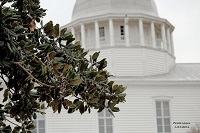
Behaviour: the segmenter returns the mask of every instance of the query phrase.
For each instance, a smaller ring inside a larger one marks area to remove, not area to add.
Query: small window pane
[[[106,121],[106,125],[111,126],[112,126],[112,119],[107,119]]]
[[[157,124],[158,126],[162,126],[162,118],[157,118]]]
[[[170,126],[165,126],[165,132],[167,133],[171,133],[171,130]]]
[[[99,133],[105,133],[104,130],[104,126],[99,126]]]
[[[106,131],[106,133],[113,133],[112,128],[112,126],[107,126]]]
[[[157,129],[159,133],[163,133],[163,129],[162,126],[157,126]]]
[[[165,118],[164,120],[164,124],[165,126],[169,126],[170,124],[170,118]]]
[[[45,133],[45,129],[39,129],[39,133]]]
[[[39,128],[45,128],[45,121],[43,120],[39,120],[38,123]]]
[[[156,101],[156,108],[161,108],[161,101]]]
[[[164,109],[164,116],[170,116],[170,114],[169,109]]]
[[[100,126],[104,126],[104,119],[99,119],[99,124]]]
[[[36,128],[32,130],[32,133],[37,133],[37,129]]]
[[[162,116],[161,109],[156,109],[156,112],[157,116]]]
[[[163,104],[163,108],[169,108],[169,101],[164,101]]]

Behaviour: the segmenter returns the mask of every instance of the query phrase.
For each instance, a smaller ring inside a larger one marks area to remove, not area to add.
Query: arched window
[[[99,123],[99,133],[113,133],[113,120],[112,116],[108,110],[106,109],[103,110],[103,111],[99,113],[99,119],[98,117],[99,121],[98,119]]]
[[[38,112],[37,117],[37,118],[34,123],[36,127],[36,128],[32,130],[32,133],[46,133],[45,126],[46,128],[45,123],[45,115],[39,114]]]

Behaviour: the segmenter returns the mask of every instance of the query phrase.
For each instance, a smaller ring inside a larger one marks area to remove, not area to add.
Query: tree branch
[[[14,62],[14,64],[18,65],[20,67],[33,79],[39,84],[43,86],[45,86],[51,88],[55,88],[55,86],[48,85],[40,81],[36,78],[22,66],[20,62]]]
[[[6,118],[6,120],[14,125],[15,125],[19,127],[21,127],[15,123],[14,123]]]

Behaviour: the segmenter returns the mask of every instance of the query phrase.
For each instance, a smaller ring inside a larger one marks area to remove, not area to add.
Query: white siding
[[[62,114],[53,114],[50,108],[49,110],[48,108],[46,116],[47,120],[46,119],[47,126],[46,124],[47,129],[47,133],[97,133],[97,127],[98,123],[97,118],[97,113],[95,113],[95,110],[92,110],[93,113],[89,114],[86,111],[86,113],[82,115],[78,112],[72,113],[74,114],[69,114],[63,109],[61,113]]]
[[[200,117],[199,113],[200,107],[200,90],[198,86],[193,86],[189,85],[183,86],[177,86],[159,85],[153,86],[149,85],[145,86],[138,86],[134,85],[136,86],[128,86],[126,100],[128,101],[124,104],[120,104],[122,105],[120,106],[121,112],[120,113],[116,113],[116,118],[114,119],[115,127],[115,133],[156,133],[156,125],[155,104],[154,106],[155,99],[151,98],[154,96],[158,96],[163,97],[168,96],[173,98],[170,100],[171,104],[171,110],[172,122],[190,122],[192,123],[188,126],[193,126],[194,123],[200,121]],[[171,126],[174,131],[173,133],[187,133],[185,132],[189,129],[175,129],[174,127],[178,125],[171,125]]]
[[[145,52],[145,58],[146,56],[145,61],[146,71],[146,75],[153,75],[166,73],[166,69],[167,65],[166,67],[165,53],[163,52],[152,50],[150,50],[146,49]]]
[[[169,71],[174,68],[175,64],[175,59],[171,57],[171,56],[167,54],[168,60],[168,65]]]
[[[108,64],[107,70],[111,72],[114,76],[147,76],[161,74],[167,73],[174,67],[174,63],[175,63],[174,59],[165,52],[146,48],[136,48],[132,49],[128,48],[110,48],[110,49],[103,50],[105,49],[99,50],[101,51],[99,60],[100,59],[105,58],[107,58]],[[93,52],[94,51],[89,52],[92,54]]]

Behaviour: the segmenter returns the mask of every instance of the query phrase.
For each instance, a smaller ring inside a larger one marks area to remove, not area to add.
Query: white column
[[[129,32],[129,18],[127,17],[126,16],[124,24],[125,26],[125,34],[126,46],[129,47],[130,45]]]
[[[151,37],[153,48],[156,48],[156,42],[155,29],[155,25],[153,21],[151,23]]]
[[[141,46],[145,46],[144,37],[144,30],[143,23],[142,19],[139,19],[139,30],[140,40]]]
[[[81,44],[84,49],[85,47],[85,40],[86,42],[85,37],[85,28],[84,24],[81,24]]]
[[[111,47],[114,46],[114,29],[113,20],[111,19],[109,19],[109,23],[110,37],[110,45]]]
[[[173,37],[173,33],[171,31],[171,49],[173,56],[175,54],[174,49],[174,44]]]
[[[162,48],[163,50],[167,50],[167,44],[165,43],[167,43],[166,39],[166,35],[165,26],[163,23],[161,27],[162,37],[162,46],[163,44]]]
[[[96,43],[95,47],[96,49],[100,48],[100,42],[99,29],[99,25],[98,21],[95,21],[95,35]]]
[[[167,36],[168,48],[168,52],[171,53],[172,53],[171,48],[171,43],[170,39],[171,41],[170,36],[170,28],[167,28]]]
[[[71,32],[73,36],[73,38],[75,38],[76,40],[75,31],[74,27],[71,28]],[[73,42],[74,42],[74,41],[73,40]]]

